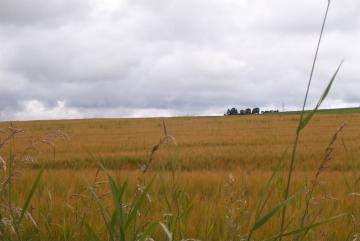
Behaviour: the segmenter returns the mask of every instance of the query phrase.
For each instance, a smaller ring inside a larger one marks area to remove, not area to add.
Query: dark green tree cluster
[[[252,109],[251,108],[243,109],[242,108],[239,112],[237,108],[233,107],[233,108],[226,110],[228,111],[224,114],[227,115],[247,115],[256,114],[260,114],[260,108],[257,107]]]

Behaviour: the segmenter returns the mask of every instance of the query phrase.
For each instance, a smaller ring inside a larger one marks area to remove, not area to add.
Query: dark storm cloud
[[[280,108],[284,105],[290,108],[300,108],[324,10],[327,1],[291,1],[279,0],[269,1],[261,0],[243,1],[227,0],[219,2],[214,0],[179,1],[171,0],[87,1],[83,0],[69,1],[32,1],[24,5],[21,1],[0,1],[0,109],[2,117],[19,119],[109,116],[144,116],[202,114],[221,114],[229,106],[243,107],[253,106]],[[333,3],[310,95],[309,105],[313,105],[341,60],[345,58],[345,64],[325,105],[334,106],[359,105],[360,98],[355,90],[360,87],[358,63],[360,57],[359,42],[360,3],[355,0],[332,1]]]

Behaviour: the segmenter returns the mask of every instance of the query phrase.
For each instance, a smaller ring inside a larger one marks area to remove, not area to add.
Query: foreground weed
[[[153,161],[155,153],[157,152],[161,145],[165,144],[168,140],[172,140],[176,144],[175,138],[169,135],[166,128],[165,121],[163,121],[164,136],[157,145],[154,146],[151,152],[148,160],[144,165],[140,167],[141,174],[138,178],[137,188],[132,196],[134,198],[126,203],[125,198],[125,194],[128,190],[128,180],[119,186],[107,171],[103,164],[99,160],[97,162],[101,170],[107,173],[108,180],[110,187],[114,210],[109,211],[105,206],[101,199],[92,185],[84,178],[87,183],[88,188],[99,209],[110,240],[113,241],[117,240],[122,241],[136,240],[137,241],[149,240],[156,227],[160,227],[163,231],[169,241],[172,241],[177,230],[180,230],[177,224],[178,219],[183,220],[184,216],[176,215],[175,225],[164,224],[163,222],[157,221],[145,221],[137,222],[137,218],[141,215],[141,211],[147,199],[151,203],[150,190],[155,178],[155,176],[149,183],[145,183],[143,176]],[[101,240],[92,227],[88,224],[86,224],[87,232],[90,240],[96,241]],[[176,195],[175,200],[178,201],[182,195],[181,190],[180,193],[174,185],[173,190],[173,195]],[[176,170],[174,168],[173,173],[173,182],[175,186],[175,174]],[[177,210],[179,210],[179,202],[176,202],[177,206]]]
[[[161,190],[159,197],[163,207],[163,222],[167,229],[171,232],[173,240],[181,240],[187,238],[187,228],[189,224],[188,222],[190,214],[194,207],[192,198],[180,185],[177,180],[177,163],[173,159],[171,167],[171,183],[172,184],[168,185],[163,175],[160,173]]]
[[[317,104],[313,110],[305,116],[305,109],[307,102],[310,88],[316,64],[319,50],[324,30],[329,10],[330,6],[330,0],[328,2],[320,33],[318,42],[314,57],[309,79],[304,100],[302,109],[294,142],[292,152],[288,174],[286,187],[284,193],[284,201],[288,200],[293,171],[296,158],[297,149],[301,132],[307,126],[314,115],[318,110],[320,106],[327,96],[336,77],[340,69],[341,63],[333,75],[331,79],[320,98]],[[286,219],[285,221],[286,215],[286,204],[282,210],[279,239],[281,241],[283,236]]]
[[[339,134],[343,129],[345,127],[345,123],[344,122],[337,130],[334,134],[328,146],[326,147],[324,155],[322,159],[316,172],[310,187],[309,188],[306,193],[305,200],[305,208],[300,223],[300,227],[303,228],[305,223],[306,219],[309,218],[309,209],[311,200],[312,200],[315,189],[318,184],[319,180],[319,177],[321,173],[326,167],[329,161],[331,160],[335,142]],[[297,240],[303,240],[307,232],[305,232],[302,238],[298,237]]]
[[[2,182],[0,192],[1,197],[0,210],[1,210],[0,217],[0,238],[4,240],[14,240],[12,239],[21,240],[28,239],[26,237],[30,229],[33,229],[32,233],[37,236],[39,229],[39,227],[32,215],[28,210],[32,199],[39,184],[44,169],[40,170],[35,179],[27,195],[24,203],[19,207],[17,200],[13,200],[14,186],[13,182],[15,157],[14,152],[14,139],[16,135],[23,132],[23,131],[12,126],[1,132],[8,134],[0,143],[0,151],[4,146],[8,145],[9,149],[8,154],[9,152],[8,163],[1,157],[4,172],[8,171],[6,178]],[[27,223],[24,223],[24,219],[26,219]]]

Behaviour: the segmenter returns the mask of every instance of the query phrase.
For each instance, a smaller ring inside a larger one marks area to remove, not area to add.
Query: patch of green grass
[[[360,113],[360,107],[352,107],[350,108],[339,108],[325,109],[321,109],[317,110],[317,113],[322,114],[347,114],[356,113]],[[302,111],[284,111],[286,112],[272,113],[273,114],[289,115],[297,114],[301,114]],[[313,111],[311,110],[305,110],[305,114],[307,112]]]

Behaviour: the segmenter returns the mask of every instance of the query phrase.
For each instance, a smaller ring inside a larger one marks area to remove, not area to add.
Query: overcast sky
[[[254,107],[284,109],[297,109],[301,107],[313,56],[327,1],[321,0],[142,0],[0,0],[0,116],[1,120],[110,117],[174,116],[183,115],[221,115],[230,107]],[[314,105],[341,60],[345,62],[323,107],[360,106],[360,0],[333,0],[316,71],[310,93],[309,108]]]

